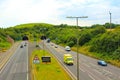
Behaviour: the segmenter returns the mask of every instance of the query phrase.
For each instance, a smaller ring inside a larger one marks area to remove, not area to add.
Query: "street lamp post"
[[[45,46],[44,41],[46,39],[45,32],[46,28],[41,28],[40,31],[42,31],[43,35],[42,34],[43,46],[43,56],[45,56],[45,51],[44,53],[45,48],[44,50]]]
[[[79,36],[77,34],[77,80],[79,80],[79,55],[78,51],[79,43]],[[88,16],[75,17],[70,16],[66,18],[75,18],[76,20],[76,26],[78,29],[78,19],[81,18],[88,18]]]
[[[111,14],[112,14],[109,10],[110,18],[110,30],[111,28]]]

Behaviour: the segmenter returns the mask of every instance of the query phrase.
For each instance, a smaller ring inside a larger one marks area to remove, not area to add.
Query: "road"
[[[22,48],[21,49],[19,45],[15,52],[10,58],[6,64],[5,65],[0,72],[0,80],[29,80],[28,77],[28,45],[25,46]],[[23,44],[25,44],[25,42],[20,43]]]
[[[80,72],[79,77],[79,79],[82,80],[120,80],[120,68],[118,68],[109,64],[108,65],[107,67],[104,67],[97,64],[97,60],[90,57],[84,56],[86,55],[79,54],[79,59],[80,57],[79,62],[79,74]],[[76,80],[77,78],[77,71],[76,67],[77,65],[76,61],[77,63],[76,59],[77,58],[76,56],[76,52],[71,51],[69,52],[65,51],[65,49],[63,47],[59,46],[57,47],[59,48],[55,48],[55,44],[51,43],[45,43],[46,46],[49,51],[57,57],[59,61],[65,68],[66,69],[70,72],[73,77],[75,77]],[[63,54],[66,54],[64,53],[68,53],[72,54],[72,55],[74,59],[75,64],[73,66],[69,66],[63,63]],[[54,45],[51,45],[52,44]]]
[[[86,55],[79,54],[79,74],[80,72],[79,76],[80,80],[120,80],[120,68],[118,68],[109,64],[107,65],[109,66],[105,67],[97,65],[97,60],[90,57],[84,56]],[[10,58],[6,64],[0,71],[0,80],[30,80],[30,76],[27,75],[29,75],[28,70],[28,59],[29,61],[28,56],[29,55],[28,52],[29,52],[30,53],[32,49],[32,46],[29,51],[28,50],[28,43],[27,46],[25,46],[22,48],[21,49],[19,45],[15,52]],[[76,56],[76,52],[71,51],[69,52],[65,51],[65,49],[63,47],[59,46],[57,47],[59,48],[55,48],[54,44],[52,42],[53,46],[51,46],[51,43],[48,43],[44,42],[44,48],[50,49],[49,50],[50,52],[55,55],[55,56],[59,61],[64,68],[68,71],[73,78],[77,79],[77,71],[76,67],[77,65]],[[66,54],[64,53],[68,53],[72,54],[72,55],[74,59],[74,64],[73,66],[69,66],[63,63],[63,54]],[[43,44],[40,44],[41,48],[43,48]],[[24,42],[20,43],[23,44],[24,44]],[[36,45],[31,45],[34,46]]]

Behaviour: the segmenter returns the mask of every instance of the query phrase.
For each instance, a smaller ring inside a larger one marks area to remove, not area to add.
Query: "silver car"
[[[66,46],[65,49],[67,51],[71,51],[71,48],[68,46]]]

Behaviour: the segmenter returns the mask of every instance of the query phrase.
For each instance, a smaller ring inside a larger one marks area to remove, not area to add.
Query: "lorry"
[[[64,63],[68,65],[73,65],[73,58],[71,54],[64,54]]]

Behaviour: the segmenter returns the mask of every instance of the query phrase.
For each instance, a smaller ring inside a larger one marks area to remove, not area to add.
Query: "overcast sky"
[[[120,0],[0,0],[0,27],[9,27],[14,26],[19,24],[30,23],[42,23],[59,24],[63,24],[76,25],[76,19],[69,19],[65,17],[70,16],[88,16],[88,18],[80,18],[79,21],[79,25],[82,26],[89,26],[95,24],[103,24],[110,21],[110,17],[109,10],[111,13],[112,19],[112,23],[115,23],[120,24]]]

